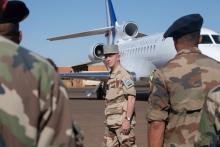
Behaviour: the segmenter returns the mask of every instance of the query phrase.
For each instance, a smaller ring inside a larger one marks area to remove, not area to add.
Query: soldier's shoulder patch
[[[127,89],[132,88],[130,87],[134,86],[134,82],[130,79],[126,79],[122,80],[122,81],[124,85]]]

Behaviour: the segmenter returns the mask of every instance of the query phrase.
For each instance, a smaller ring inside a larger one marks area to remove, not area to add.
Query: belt
[[[179,112],[173,109],[171,109],[170,112],[174,114],[183,114],[181,113],[186,114],[191,114],[196,112],[200,112],[201,110],[202,109],[192,110],[187,110]]]
[[[124,96],[120,96],[120,97],[110,100],[107,100],[106,98],[106,103],[109,104],[111,104],[123,102],[126,100]]]

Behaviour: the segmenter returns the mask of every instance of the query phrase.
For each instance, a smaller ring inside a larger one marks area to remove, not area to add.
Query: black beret
[[[24,2],[16,0],[12,0],[14,1],[8,1],[8,2],[4,11],[1,17],[0,18],[0,23],[18,23],[26,18],[29,14],[29,10],[26,6]]]
[[[164,38],[171,37],[175,38],[179,38],[184,35],[195,32],[200,31],[203,23],[203,19],[201,15],[199,14],[189,14],[191,15],[187,15],[180,18],[175,21],[167,30],[164,34]]]

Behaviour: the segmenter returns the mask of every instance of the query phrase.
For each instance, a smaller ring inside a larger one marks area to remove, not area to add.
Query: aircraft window
[[[202,39],[201,44],[212,44],[212,41],[210,37],[208,36],[210,35],[202,35]]]
[[[214,39],[216,44],[220,44],[220,36],[218,35],[212,35],[213,39]]]

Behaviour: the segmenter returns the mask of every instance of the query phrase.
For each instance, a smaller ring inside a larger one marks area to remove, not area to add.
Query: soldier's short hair
[[[200,31],[196,31],[198,32],[194,32],[183,36],[179,38],[172,38],[176,41],[181,38],[182,39],[183,39],[188,42],[190,42],[195,45],[198,45],[199,44],[200,36]]]

